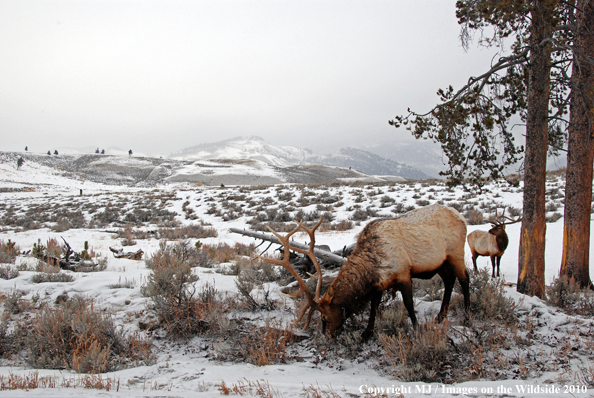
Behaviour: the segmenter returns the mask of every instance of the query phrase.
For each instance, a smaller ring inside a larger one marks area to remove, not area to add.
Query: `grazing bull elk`
[[[521,222],[522,217],[514,220],[502,215],[497,215],[497,210],[495,217],[491,218],[492,227],[488,232],[477,230],[470,233],[467,238],[468,243],[471,251],[474,271],[478,272],[477,261],[477,256],[490,256],[492,265],[492,277],[495,278],[495,270],[497,267],[497,277],[500,277],[500,266],[501,258],[507,248],[509,241],[508,236],[505,230],[505,225]],[[503,214],[506,212],[504,208]],[[508,222],[503,221],[508,219]]]
[[[441,309],[436,319],[441,322],[447,315],[451,294],[457,277],[463,289],[465,309],[469,310],[469,276],[465,267],[464,252],[466,225],[464,218],[454,209],[439,205],[432,205],[415,210],[395,219],[382,219],[373,221],[366,226],[358,237],[357,245],[324,295],[320,297],[322,273],[313,251],[315,243],[315,232],[322,220],[311,229],[300,224],[284,237],[271,230],[283,244],[286,260],[265,260],[284,267],[295,277],[300,287],[298,291],[289,297],[295,298],[304,293],[309,301],[300,309],[296,323],[300,322],[307,312],[304,331],[309,324],[314,311],[321,311],[323,333],[333,338],[341,328],[346,318],[363,310],[367,303],[372,302],[368,325],[362,336],[364,341],[372,335],[377,308],[386,289],[396,289],[402,293],[403,301],[414,327],[418,326],[413,304],[412,278],[428,279],[438,273],[444,281],[445,289]],[[302,279],[288,262],[290,249],[310,257],[317,271],[317,286],[314,296]],[[306,230],[310,238],[309,251],[291,247],[288,239],[300,229]]]

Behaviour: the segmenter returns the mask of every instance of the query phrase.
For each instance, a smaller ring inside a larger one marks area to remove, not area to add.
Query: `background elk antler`
[[[269,227],[268,228],[278,239],[284,247],[284,254],[282,260],[267,258],[257,255],[260,258],[272,264],[281,266],[290,272],[297,281],[300,288],[296,293],[285,295],[292,298],[296,298],[305,293],[308,301],[299,311],[298,316],[294,324],[298,324],[307,312],[307,316],[305,324],[301,331],[304,331],[308,326],[314,311],[318,310],[322,280],[322,275],[321,268],[314,252],[315,242],[315,231],[321,225],[323,218],[318,221],[318,222],[313,228],[309,229],[300,222],[295,229],[283,236],[278,233]],[[317,275],[313,276],[318,280],[314,297],[304,281],[289,262],[291,250],[306,255],[310,258],[316,269]],[[310,238],[310,244],[308,250],[304,250],[290,245],[289,239],[294,234],[301,229],[307,232]]]
[[[498,208],[496,208],[495,211],[495,216],[491,215],[489,218],[489,222],[495,226],[509,225],[512,224],[517,223],[522,221],[523,217],[519,217],[515,219],[510,218],[506,216],[505,215],[506,209],[508,208],[504,208],[501,214],[498,214]],[[509,220],[506,223],[505,220]]]

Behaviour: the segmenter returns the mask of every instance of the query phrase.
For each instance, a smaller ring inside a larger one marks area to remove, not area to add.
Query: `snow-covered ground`
[[[30,281],[35,272],[23,270],[18,277],[10,280],[0,279],[0,293],[4,296],[18,289],[26,299],[38,295],[52,302],[62,293],[83,295],[93,299],[95,304],[113,316],[117,323],[127,331],[138,331],[138,315],[147,309],[150,300],[141,293],[141,288],[147,281],[149,270],[142,261],[113,258],[108,247],[121,247],[121,239],[113,232],[126,224],[117,222],[110,226],[74,228],[56,232],[57,221],[40,218],[41,228],[24,230],[17,226],[6,225],[6,216],[16,219],[26,217],[28,208],[39,209],[38,213],[80,210],[87,224],[107,206],[119,203],[120,219],[134,210],[136,201],[149,196],[164,196],[164,206],[182,226],[200,220],[215,227],[219,236],[199,240],[204,244],[241,242],[249,245],[254,240],[230,232],[229,227],[248,228],[250,219],[271,209],[293,213],[301,209],[304,213],[329,212],[336,222],[355,219],[353,228],[345,231],[329,231],[316,233],[317,244],[326,244],[335,250],[353,242],[365,224],[376,217],[393,215],[401,210],[439,202],[457,207],[464,213],[471,208],[488,215],[493,207],[521,209],[521,190],[503,183],[491,185],[482,193],[446,188],[441,182],[389,183],[382,185],[353,185],[313,186],[281,185],[252,188],[233,186],[210,188],[174,184],[148,189],[83,182],[42,167],[16,169],[6,163],[0,163],[0,220],[0,240],[15,242],[21,250],[30,250],[34,243],[63,238],[77,251],[81,251],[86,240],[94,251],[107,258],[107,268],[101,272],[73,273],[74,281],[36,284]],[[492,381],[481,379],[452,385],[399,381],[373,361],[341,360],[338,367],[335,361],[316,360],[322,354],[314,352],[301,353],[301,361],[289,359],[288,363],[264,366],[220,361],[210,354],[212,341],[196,337],[186,342],[172,342],[166,339],[155,339],[156,364],[110,372],[101,377],[119,381],[119,391],[76,388],[60,388],[2,391],[0,396],[13,397],[88,397],[124,396],[209,397],[221,395],[222,383],[228,387],[256,385],[271,387],[271,396],[286,397],[316,396],[327,397],[398,397],[506,396],[515,397],[590,396],[594,390],[578,376],[585,369],[594,367],[583,354],[563,368],[547,369],[528,379],[514,378]],[[507,226],[510,244],[501,262],[502,278],[510,284],[505,290],[525,314],[538,314],[537,332],[561,340],[567,328],[593,328],[591,319],[568,316],[537,298],[525,297],[516,292],[518,248],[520,224]],[[560,266],[563,222],[561,218],[547,224],[546,259],[546,281],[549,285],[558,274]],[[35,370],[42,376],[53,376],[62,380],[80,377],[75,372],[30,368],[24,361],[13,359],[3,359],[0,376],[29,375]],[[211,284],[221,293],[236,294],[235,277],[207,268],[194,268],[199,277],[196,285]],[[562,212],[563,179],[552,175],[547,184],[549,217]],[[126,251],[144,250],[146,259],[159,249],[158,239],[137,239],[135,245],[125,247]],[[284,321],[291,321],[293,303],[275,292],[272,297],[282,303],[275,314]],[[428,303],[415,301],[416,309],[421,315],[438,312],[440,301]],[[16,264],[36,265],[37,260],[25,255],[17,257]],[[490,224],[468,225],[468,231],[490,229]],[[490,268],[490,259],[481,256],[478,266]],[[267,314],[257,313],[250,316],[263,324]],[[357,221],[357,211],[371,215],[367,220]],[[552,347],[530,347],[543,355]],[[266,396],[252,390],[249,394],[245,388],[245,395]],[[141,229],[155,229],[154,225],[135,226]],[[305,198],[321,198],[308,204]],[[467,247],[467,266],[472,267]],[[86,206],[95,205],[98,209],[91,211]],[[304,235],[298,235],[296,240],[305,241]],[[126,288],[113,288],[119,284],[125,284]]]

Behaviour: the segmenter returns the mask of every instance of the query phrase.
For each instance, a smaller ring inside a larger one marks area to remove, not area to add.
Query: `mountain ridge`
[[[393,176],[416,179],[424,179],[430,177],[418,168],[386,158],[365,150],[349,147],[342,148],[336,152],[324,155],[314,153],[310,150],[295,147],[271,145],[259,136],[239,136],[234,138],[220,141],[200,144],[192,146],[171,154],[169,158],[179,160],[197,160],[244,159],[259,160],[276,167],[288,167],[298,165],[315,165],[336,166],[350,168],[369,175]]]

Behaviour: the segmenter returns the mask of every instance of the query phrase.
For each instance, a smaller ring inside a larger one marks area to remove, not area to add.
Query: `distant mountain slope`
[[[249,137],[239,137],[222,141],[197,145],[182,150],[171,155],[170,158],[181,160],[249,159],[261,161],[276,167],[285,167],[297,165],[317,165],[336,166],[350,168],[371,175],[384,175],[397,176],[405,178],[419,179],[428,178],[428,175],[417,168],[406,164],[387,159],[373,153],[353,148],[342,148],[338,152],[327,155],[314,154],[309,150],[285,146],[276,146],[269,144],[261,138],[256,136]]]
[[[100,185],[146,187],[154,187],[172,184],[215,186],[226,185],[267,185],[283,183],[319,183],[328,184],[341,181],[377,182],[394,181],[394,178],[382,178],[368,175],[358,171],[336,166],[320,165],[296,165],[285,167],[277,167],[260,160],[244,159],[188,160],[168,159],[149,157],[98,155],[94,154],[49,156],[41,154],[10,152],[0,152],[0,191],[41,190],[62,190],[83,189],[87,192],[100,189]],[[16,162],[21,156],[25,163],[19,168]]]
[[[447,158],[444,158],[443,152],[440,146],[428,140],[418,140],[402,142],[397,142],[393,140],[387,141],[361,144],[361,148],[383,157],[399,163],[403,163],[409,166],[420,170],[431,177],[437,177],[439,173],[447,168]]]
[[[322,156],[310,156],[307,160],[311,163],[317,163],[321,164],[352,168],[367,174],[374,175],[389,175],[398,176],[406,178],[419,179],[429,178],[428,176],[420,170],[411,166],[393,161],[367,151],[353,148],[343,148],[333,154]]]

